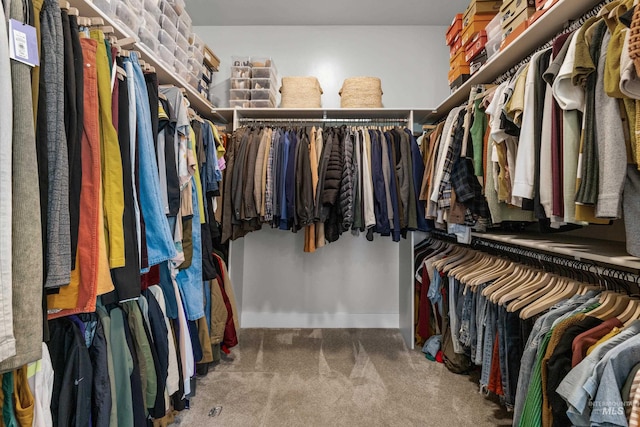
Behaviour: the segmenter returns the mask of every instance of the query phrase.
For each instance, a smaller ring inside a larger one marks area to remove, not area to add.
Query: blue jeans
[[[144,218],[149,266],[156,265],[176,257],[176,251],[160,194],[158,169],[152,133],[149,104],[146,83],[135,52],[132,52],[130,58],[124,60],[127,69],[133,71],[133,76],[128,77],[134,79],[138,143],[140,198],[141,212]]]
[[[204,309],[205,305],[203,288],[202,273],[202,251],[201,230],[200,217],[198,205],[198,197],[195,180],[195,176],[191,177],[193,186],[192,197],[193,209],[192,230],[193,252],[191,265],[187,268],[179,271],[176,279],[181,295],[186,314],[188,320],[194,321],[204,316]]]
[[[481,390],[486,390],[489,383],[495,338],[496,334],[497,311],[497,307],[494,303],[487,302],[486,307],[483,325],[484,329],[484,335],[482,355],[482,366],[480,382]]]

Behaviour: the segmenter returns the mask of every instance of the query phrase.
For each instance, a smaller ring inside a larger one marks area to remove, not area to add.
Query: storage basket
[[[382,108],[382,93],[381,81],[379,78],[371,77],[356,77],[346,79],[339,93],[341,97],[341,108]]]
[[[321,108],[321,96],[323,92],[318,80],[316,77],[282,77],[281,96],[281,108]]]

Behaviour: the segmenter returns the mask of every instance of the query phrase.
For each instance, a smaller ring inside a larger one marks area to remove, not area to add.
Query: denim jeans
[[[470,335],[473,306],[474,306],[475,294],[469,290],[467,290],[467,293],[462,296],[462,307],[460,319],[459,338],[461,345],[467,349],[471,347],[471,335]]]
[[[449,285],[448,289],[449,307],[449,325],[451,330],[452,342],[455,353],[460,354],[464,353],[464,350],[460,344],[459,339],[459,325],[458,296],[459,282],[453,277],[449,277],[448,280]]]
[[[482,361],[482,366],[480,382],[481,390],[486,390],[490,379],[491,366],[493,355],[494,345],[496,334],[497,312],[497,305],[487,301],[483,323],[484,331],[484,336],[482,354],[483,352]]]
[[[191,265],[187,268],[179,271],[176,277],[176,281],[180,290],[186,314],[188,320],[194,321],[204,316],[204,310],[205,304],[203,291],[202,272],[202,248],[201,235],[200,210],[198,207],[198,196],[196,191],[192,191],[193,214],[193,218],[191,222],[192,232],[192,236],[193,252]],[[195,188],[195,176],[192,176],[192,182]]]
[[[483,296],[481,292],[477,292],[476,315],[476,350],[474,358],[474,363],[480,367],[483,363],[483,355],[485,327],[487,313],[488,300]]]
[[[138,62],[137,54],[132,52],[130,58],[124,61],[132,65],[133,71],[133,78],[135,85],[135,101],[137,113],[137,123],[140,187],[140,202],[142,213],[144,217],[149,266],[156,265],[168,260],[176,256],[176,251],[164,211],[160,195],[158,170],[151,127],[150,114],[150,109],[144,76]]]

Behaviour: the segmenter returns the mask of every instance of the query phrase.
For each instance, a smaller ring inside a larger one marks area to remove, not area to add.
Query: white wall
[[[222,62],[220,72],[215,75],[215,104],[220,107],[228,107],[228,97],[231,56],[265,56],[272,57],[279,71],[279,76],[314,76],[318,78],[324,91],[322,106],[328,108],[340,108],[340,99],[338,93],[345,78],[359,76],[374,76],[382,79],[384,106],[388,108],[429,108],[437,106],[448,94],[447,74],[448,70],[448,50],[443,39],[447,27],[408,26],[225,26],[221,27],[195,27],[195,31],[211,47]]]
[[[405,328],[407,337],[411,335],[413,282],[410,272],[399,273],[401,264],[400,253],[411,253],[389,239],[377,236],[374,243],[346,234],[338,241],[312,254],[302,253],[304,232],[296,234],[265,228],[232,245],[232,279],[239,295],[242,327],[358,327]],[[291,27],[267,26],[245,27],[230,26],[226,27],[196,27],[196,31],[222,60],[221,70],[216,76],[215,92],[219,99],[216,106],[227,107],[231,56],[271,56],[277,66],[280,76],[317,76],[324,90],[323,107],[340,108],[339,90],[345,78],[366,75],[381,78],[384,92],[383,101],[385,108],[422,109],[437,106],[447,95],[448,50],[444,42],[445,27],[410,26],[335,26]],[[399,245],[411,245],[406,240]]]

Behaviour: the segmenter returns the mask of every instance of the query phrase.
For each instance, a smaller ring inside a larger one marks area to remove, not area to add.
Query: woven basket
[[[281,108],[321,108],[321,96],[323,92],[321,87],[317,78],[313,77],[282,77],[282,86],[280,90],[281,94]]]
[[[346,79],[339,93],[341,97],[341,108],[382,108],[382,94],[381,79],[373,77],[356,77]]]

